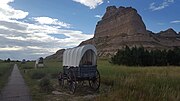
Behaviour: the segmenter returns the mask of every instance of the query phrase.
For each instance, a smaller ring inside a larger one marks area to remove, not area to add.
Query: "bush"
[[[51,73],[51,78],[57,78],[58,74],[59,73]]]
[[[33,79],[40,79],[46,76],[46,74],[40,71],[37,71],[35,72],[31,75],[32,80]]]
[[[52,91],[53,89],[52,85],[49,78],[44,78],[40,81],[39,88],[40,86],[40,91],[46,92],[47,93]]]

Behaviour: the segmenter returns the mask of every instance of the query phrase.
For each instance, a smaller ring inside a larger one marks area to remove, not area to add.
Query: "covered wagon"
[[[35,68],[43,68],[44,67],[43,58],[44,57],[41,57],[37,59],[35,63]]]
[[[86,81],[85,80],[89,82],[90,87],[94,89],[94,90],[98,90],[100,85],[100,75],[98,70],[97,69],[97,53],[96,48],[92,45],[88,44],[90,45],[86,45],[69,49],[66,49],[63,54],[63,72],[60,72],[58,77],[59,83],[62,87],[64,85],[64,81],[66,80],[70,90],[73,94],[75,92],[77,84],[82,81]]]
[[[25,64],[26,62],[26,60],[24,58],[21,62],[21,64]]]

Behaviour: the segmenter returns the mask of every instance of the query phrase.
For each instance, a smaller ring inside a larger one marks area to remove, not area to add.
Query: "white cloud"
[[[1,45],[0,46],[1,50],[5,51],[8,50],[8,51],[12,50],[11,58],[13,55],[15,59],[17,57],[21,58],[23,57],[25,58],[29,58],[33,59],[39,56],[41,55],[35,54],[37,53],[42,53],[41,56],[45,56],[50,55],[57,51],[59,49],[77,46],[80,42],[90,38],[94,36],[93,35],[89,35],[82,33],[84,32],[74,30],[62,29],[55,28],[51,26],[44,25],[40,25],[24,23],[25,25],[29,25],[26,28],[26,30],[21,30],[21,31],[13,29],[13,31],[10,27],[6,26],[9,29],[3,29],[5,28],[0,29],[0,41]],[[21,48],[21,53],[16,53],[12,52],[16,49],[13,48],[1,48],[7,46],[5,45],[11,46],[15,46],[17,45],[24,48]],[[54,34],[52,33],[61,34],[62,34],[68,37],[66,38],[62,38],[62,39],[50,36],[50,35],[47,34]],[[2,53],[1,51],[0,54],[0,58],[3,58]],[[16,24],[17,28],[19,26],[17,22]],[[28,55],[23,53],[27,53],[28,51]],[[3,53],[6,54],[10,54],[8,53]]]
[[[29,13],[21,10],[17,10],[11,7],[8,3],[13,2],[13,0],[4,0],[3,3],[0,3],[0,44],[0,59],[6,59],[10,57],[10,58],[15,59],[24,59],[22,58],[29,59],[35,59],[41,56],[45,56],[50,55],[57,51],[59,49],[77,46],[80,42],[93,37],[93,35],[84,34],[82,31],[68,29],[71,25],[67,23],[60,21],[57,19],[52,18],[48,17],[42,17],[26,18],[26,17]],[[48,34],[50,34],[63,35],[68,37],[62,38],[54,37]],[[23,21],[29,19],[31,23],[28,23],[28,21]],[[22,19],[21,21],[17,19]]]
[[[176,21],[172,21],[169,23],[180,23],[180,20],[174,20]]]
[[[13,46],[9,47],[11,46],[7,46],[5,47],[0,47],[0,51],[16,51],[24,49],[22,48],[24,47],[17,46]]]
[[[24,19],[28,14],[29,13],[21,10],[16,10],[12,7],[8,5],[9,3],[15,1],[13,0],[2,0],[0,4],[0,16],[1,14],[0,18],[1,20],[4,19]]]
[[[40,24],[44,24],[53,25],[57,25],[62,27],[69,28],[70,26],[71,25],[60,21],[57,20],[59,19],[55,19],[48,17],[35,17],[37,18],[32,18]]]
[[[14,2],[14,0],[1,0],[1,1],[0,5],[4,5],[2,4],[6,5],[11,2]]]
[[[101,19],[102,17],[102,15],[95,15],[95,17]]]
[[[91,9],[95,9],[97,6],[102,4],[103,2],[103,0],[72,0],[74,1],[82,4],[89,7]]]
[[[161,4],[157,5],[156,4],[155,2],[151,3],[149,7],[150,10],[154,11],[163,9],[167,7],[172,3],[174,3],[174,0],[164,0]]]

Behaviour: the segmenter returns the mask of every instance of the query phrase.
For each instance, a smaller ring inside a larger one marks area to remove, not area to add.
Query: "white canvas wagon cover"
[[[87,44],[89,45],[86,45],[78,47],[67,49],[64,51],[63,56],[63,66],[73,67],[77,67],[84,63],[88,61],[89,62],[90,60],[91,64],[92,65],[96,65],[96,59],[97,53],[96,49],[93,45]]]
[[[43,58],[41,57],[37,59],[35,63],[36,64],[43,64]]]

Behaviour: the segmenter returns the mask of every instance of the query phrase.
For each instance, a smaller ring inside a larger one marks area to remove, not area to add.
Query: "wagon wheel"
[[[64,77],[62,72],[59,72],[58,77],[58,82],[61,87],[65,86],[64,85]]]
[[[93,77],[90,81],[89,79],[89,84],[92,89],[96,91],[97,90],[99,89],[100,85],[100,75],[98,70],[96,70],[96,77]]]
[[[70,69],[67,76],[67,80],[69,88],[72,94],[74,94],[76,89],[76,77],[74,72]]]

